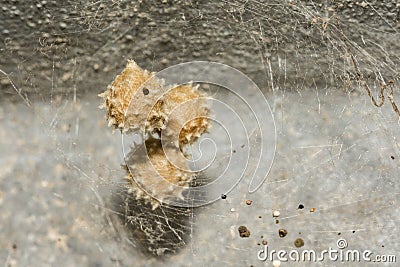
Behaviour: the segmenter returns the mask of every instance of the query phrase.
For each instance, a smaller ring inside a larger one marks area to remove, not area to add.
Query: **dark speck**
[[[285,237],[288,233],[286,229],[279,229],[279,235],[281,238]]]
[[[221,199],[226,199],[228,197],[224,194],[222,194],[221,197]]]
[[[146,88],[143,89],[143,94],[146,95],[150,94],[149,93],[149,90]]]
[[[299,204],[298,209],[303,209],[304,207],[304,205],[303,204]]]
[[[396,158],[392,155],[391,158],[393,160]]]

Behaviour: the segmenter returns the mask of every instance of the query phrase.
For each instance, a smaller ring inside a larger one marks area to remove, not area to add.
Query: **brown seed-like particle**
[[[250,232],[247,228],[246,226],[240,226],[238,229],[240,237],[245,238],[243,237],[248,237],[250,236]]]
[[[265,240],[263,240],[262,243],[263,245],[267,245],[268,242]]]
[[[294,241],[294,245],[298,248],[303,247],[304,245],[304,240],[300,238],[298,238]]]
[[[252,200],[248,200],[250,199],[246,200],[246,203],[247,205],[251,205],[252,204]]]
[[[312,208],[311,207],[310,212],[315,212],[315,208]]]
[[[278,234],[279,232],[279,236],[282,238],[285,237],[288,233],[286,229],[279,229]]]

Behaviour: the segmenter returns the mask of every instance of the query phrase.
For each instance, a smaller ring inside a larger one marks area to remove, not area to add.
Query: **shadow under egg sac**
[[[138,199],[127,189],[115,195],[112,200],[113,209],[124,225],[128,233],[128,240],[132,243],[142,252],[154,256],[160,256],[168,254],[176,253],[187,244],[191,234],[192,221],[194,209],[185,207],[175,207],[164,204],[161,204],[154,209],[150,203],[142,199]]]

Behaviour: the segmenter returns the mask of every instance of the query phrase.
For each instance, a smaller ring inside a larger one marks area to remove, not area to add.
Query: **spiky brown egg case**
[[[208,117],[210,111],[206,94],[199,91],[198,87],[190,83],[181,85],[165,85],[164,80],[157,78],[156,73],[141,69],[133,60],[129,60],[125,68],[108,87],[106,91],[99,95],[104,101],[100,107],[106,109],[108,125],[126,134],[133,133],[141,133],[144,138],[141,153],[135,153],[136,160],[129,160],[133,164],[128,164],[126,180],[128,181],[129,192],[133,194],[137,199],[142,199],[147,203],[151,203],[153,210],[166,200],[174,198],[183,198],[182,191],[186,189],[195,176],[191,171],[187,162],[184,147],[192,144],[205,132],[209,129],[210,125]],[[154,134],[159,137],[163,136],[163,142],[154,138]],[[164,147],[164,140],[173,146]]]

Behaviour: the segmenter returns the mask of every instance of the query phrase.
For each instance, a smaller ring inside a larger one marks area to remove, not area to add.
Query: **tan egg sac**
[[[183,198],[182,194],[196,175],[189,171],[189,167],[186,159],[179,149],[187,144],[191,144],[203,133],[209,128],[209,107],[206,96],[198,91],[198,87],[191,84],[175,86],[164,86],[164,81],[154,77],[155,73],[149,72],[140,68],[134,61],[130,60],[124,70],[115,79],[105,92],[99,95],[105,100],[100,108],[106,108],[109,125],[126,133],[137,132],[146,133],[146,137],[145,145],[139,146],[138,150],[129,154],[128,166],[129,172],[126,178],[129,182],[129,188],[131,193],[135,194],[136,198],[151,204],[154,209],[167,200]],[[164,138],[167,146],[162,147],[161,140],[153,139],[152,135],[147,133],[157,133]]]
[[[198,90],[198,86],[192,86],[190,83],[185,85],[177,86],[166,93],[165,98],[165,106],[167,107],[167,111],[169,115],[164,134],[169,138],[179,139],[179,144],[182,146],[187,144],[191,144],[202,134],[207,131],[210,125],[209,120],[207,117],[209,113],[209,105],[205,94],[201,94]]]
[[[208,104],[204,94],[199,93],[197,86],[192,86],[191,84],[165,87],[163,80],[154,77],[155,74],[142,69],[132,60],[129,60],[126,67],[115,79],[105,92],[99,95],[104,99],[104,103],[99,107],[107,109],[107,118],[109,122],[109,126],[113,126],[120,129],[125,132],[140,131],[140,130],[152,133],[166,130],[166,134],[170,139],[174,136],[179,139],[179,145],[191,144],[203,133],[209,128],[209,121],[206,117],[209,112]]]
[[[158,140],[147,145],[147,152],[144,150],[137,152],[131,160],[132,163],[129,167],[129,175],[125,178],[129,181],[129,185],[130,192],[136,195],[136,199],[143,199],[146,203],[150,203],[153,209],[157,208],[159,205],[169,199],[183,199],[182,192],[189,187],[189,183],[193,180],[195,174],[189,171],[188,163],[178,149],[174,148],[166,148],[165,153]],[[147,153],[147,155],[142,155]]]
[[[163,81],[154,77],[155,73],[149,72],[140,68],[133,60],[129,60],[125,69],[115,79],[108,87],[106,91],[99,95],[105,101],[99,108],[107,108],[107,118],[110,126],[121,129],[125,132],[133,130],[144,129],[144,122],[152,107],[156,101],[156,93],[160,94],[164,91],[163,86]]]

